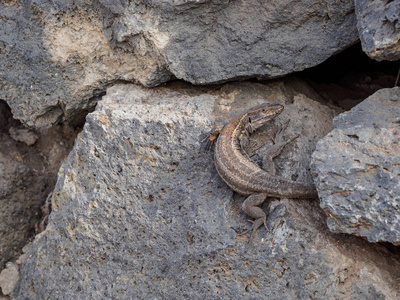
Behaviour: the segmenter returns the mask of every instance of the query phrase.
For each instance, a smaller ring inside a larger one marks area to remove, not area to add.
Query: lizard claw
[[[206,150],[204,151],[209,151],[213,149],[217,140],[219,133],[217,134],[215,134],[211,132],[205,136],[202,140],[201,142],[204,144],[205,143],[204,149]]]
[[[205,136],[202,140],[201,142],[204,144],[205,142],[205,150],[208,151],[209,151],[214,148],[220,133],[225,125],[221,124],[217,126],[214,126],[209,133],[205,134]]]
[[[251,231],[252,230],[254,225],[253,225],[248,229],[246,230],[241,233],[238,233],[239,236],[243,235]],[[250,223],[254,223],[254,220],[247,219],[249,220],[246,220],[250,222]]]
[[[245,234],[249,232],[252,232],[250,237],[250,241],[252,241],[254,238],[256,232],[258,228],[262,225],[264,225],[268,232],[270,231],[267,225],[266,221],[266,217],[264,218],[260,218],[253,221],[251,220],[248,221],[252,223],[253,223],[251,227],[243,232],[238,234],[240,236]]]

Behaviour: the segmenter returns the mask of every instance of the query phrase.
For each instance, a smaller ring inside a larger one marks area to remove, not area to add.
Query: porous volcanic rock
[[[30,127],[38,128],[47,127],[62,121],[70,121],[83,110],[93,107],[109,85],[119,81],[128,81],[154,87],[173,78],[178,78],[196,84],[206,84],[253,77],[264,78],[274,78],[314,66],[358,41],[353,1],[317,1],[313,0],[291,1],[260,1],[249,0],[229,1],[223,0],[203,1],[115,1],[97,0],[91,1],[40,0],[36,1],[0,1],[0,99],[7,101],[13,112],[14,117]]]
[[[335,129],[319,142],[313,156],[312,168],[322,208],[326,211],[328,218],[327,223],[331,231],[347,233],[365,237],[372,242],[384,241],[400,245],[400,126],[398,122],[400,117],[400,88],[381,89],[351,110],[340,115],[333,120]]]
[[[277,82],[269,84],[233,83],[213,89],[194,87],[180,83],[149,89],[134,85],[117,85],[109,89],[93,114],[89,114],[84,128],[78,137],[74,148],[60,170],[52,201],[53,207],[48,227],[33,243],[29,250],[21,271],[21,277],[14,294],[15,299],[69,298],[114,298],[207,299],[348,298],[395,299],[398,295],[399,259],[380,246],[371,245],[360,239],[333,235],[326,227],[324,214],[315,200],[269,200],[263,208],[269,212],[270,231],[260,229],[253,242],[249,245],[249,235],[237,235],[249,226],[248,217],[239,209],[245,197],[234,194],[219,177],[212,162],[212,153],[202,151],[201,140],[217,118],[237,114],[256,104],[271,100],[285,105],[286,109],[273,123],[260,131],[256,138],[265,142],[268,134],[280,123],[291,119],[286,135],[301,134],[299,138],[284,149],[277,162],[279,175],[294,180],[311,181],[307,168],[316,141],[332,129],[330,120],[336,115],[335,111],[309,98],[290,84]]]
[[[385,60],[394,61],[400,59],[400,0],[376,0],[372,1],[366,0],[355,0],[355,10],[357,18],[357,25],[363,50],[370,58],[380,61]]]

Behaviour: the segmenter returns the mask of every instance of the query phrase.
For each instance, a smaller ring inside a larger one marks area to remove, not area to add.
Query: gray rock
[[[135,47],[129,51],[113,46],[106,36],[107,23],[113,19],[112,12],[96,1],[90,3],[83,1],[54,1],[40,0],[10,3],[0,2],[0,99],[7,101],[13,111],[14,117],[31,127],[41,128],[50,126],[64,120],[73,121],[77,113],[94,106],[99,97],[110,83],[121,80],[137,81],[145,85],[152,85],[167,81],[171,78],[170,72],[165,69],[165,63],[161,64],[154,50],[145,48],[141,50]],[[137,44],[145,43],[142,48],[147,46],[143,37]]]
[[[6,264],[6,268],[1,271],[0,276],[0,287],[4,295],[10,295],[14,290],[17,283],[19,279],[19,269],[17,264],[10,262]]]
[[[269,1],[261,2],[252,0],[232,1],[219,0],[215,1],[193,1],[148,1],[128,6],[124,16],[116,20],[112,26],[116,39],[120,42],[129,42],[139,37],[142,33],[156,44],[165,57],[169,70],[178,78],[197,84],[215,83],[232,79],[255,77],[273,78],[314,66],[322,62],[332,55],[355,43],[358,39],[355,21],[353,1],[336,2],[308,0],[296,1]],[[138,16],[137,11],[141,11],[144,15]]]
[[[334,123],[335,129],[319,142],[313,156],[312,168],[322,207],[328,215],[328,226],[332,232],[342,232],[366,237],[371,242],[385,241],[399,245],[400,241],[400,138],[400,125],[396,123],[400,115],[400,88],[380,90],[349,111],[342,114],[335,118]]]
[[[201,150],[201,140],[216,118],[238,113],[248,107],[269,99],[286,105],[286,111],[272,124],[260,132],[260,136],[269,132],[279,123],[291,117],[290,130],[285,134],[302,133],[302,138],[286,147],[277,162],[281,176],[307,181],[310,177],[301,164],[309,160],[316,141],[331,129],[330,119],[336,114],[333,110],[318,103],[297,92],[294,86],[276,82],[270,84],[232,83],[213,90],[181,84],[174,84],[152,89],[131,85],[117,85],[111,88],[92,114],[88,115],[86,124],[76,141],[74,148],[60,170],[52,201],[53,207],[48,227],[31,245],[21,271],[21,278],[15,291],[15,299],[41,299],[46,298],[71,299],[131,299],[269,299],[320,298],[325,299],[356,298],[359,294],[372,299],[395,298],[398,287],[396,280],[400,264],[398,256],[382,255],[383,247],[372,247],[365,241],[333,236],[324,226],[324,216],[316,201],[274,200],[263,208],[272,213],[271,232],[260,229],[253,245],[248,244],[249,237],[236,235],[248,227],[247,216],[239,210],[244,197],[233,193],[218,176],[212,162],[212,154]]]
[[[13,111],[14,116],[28,126],[37,128],[46,127],[62,121],[71,122],[80,111],[93,107],[109,85],[117,81],[129,81],[149,86],[155,86],[176,77],[197,84],[202,84],[254,77],[263,78],[274,78],[314,66],[358,41],[353,1],[349,0],[336,2],[308,0],[296,1],[228,1],[224,0],[206,1],[91,1],[39,0],[19,2],[0,2],[0,99],[7,101]]]
[[[386,60],[392,61],[400,59],[400,0],[377,0],[373,1],[365,0],[355,0],[355,10],[357,18],[357,25],[362,46],[364,52],[371,58],[379,61]]]

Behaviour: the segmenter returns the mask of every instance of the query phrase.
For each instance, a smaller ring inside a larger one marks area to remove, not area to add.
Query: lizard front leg
[[[279,155],[285,146],[299,137],[299,135],[297,135],[284,142],[283,133],[286,129],[288,127],[289,121],[288,121],[284,123],[286,124],[281,125],[278,130],[273,140],[275,144],[270,147],[266,150],[266,152],[263,157],[262,165],[263,167],[262,168],[272,176],[276,176],[276,171],[275,164],[272,160]]]
[[[250,140],[250,138],[249,134],[242,133],[239,137],[238,139],[239,141],[240,149],[245,156],[250,160],[253,161],[251,158],[252,157],[257,153],[255,152],[263,146],[261,145],[260,145],[256,142],[252,140]]]
[[[256,231],[260,226],[264,224],[264,225],[268,231],[268,228],[266,222],[266,216],[265,212],[258,206],[260,205],[264,202],[268,195],[265,193],[255,193],[251,195],[243,202],[242,207],[242,209],[246,214],[255,219],[251,228],[240,234],[241,235],[245,234],[248,232],[252,231],[251,237],[250,240],[252,240]]]

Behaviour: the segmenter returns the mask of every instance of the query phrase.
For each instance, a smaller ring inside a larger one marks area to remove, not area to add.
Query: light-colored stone
[[[12,139],[16,140],[14,141],[22,142],[30,146],[35,144],[39,137],[35,132],[26,128],[18,128],[12,127],[9,129],[9,133]]]
[[[6,263],[6,268],[1,271],[0,276],[0,286],[1,290],[4,295],[10,295],[14,290],[17,283],[19,279],[19,269],[17,264],[10,262]]]
[[[16,262],[18,265],[22,264],[25,260],[27,255],[26,254],[25,252],[24,254],[20,255],[16,261]]]
[[[378,242],[383,241],[400,245],[400,126],[397,122],[400,115],[400,88],[380,90],[349,111],[342,114],[335,118],[334,123],[335,129],[319,142],[313,156],[312,167],[322,207],[328,215],[327,223],[331,231],[348,233],[366,237],[370,242]]]

